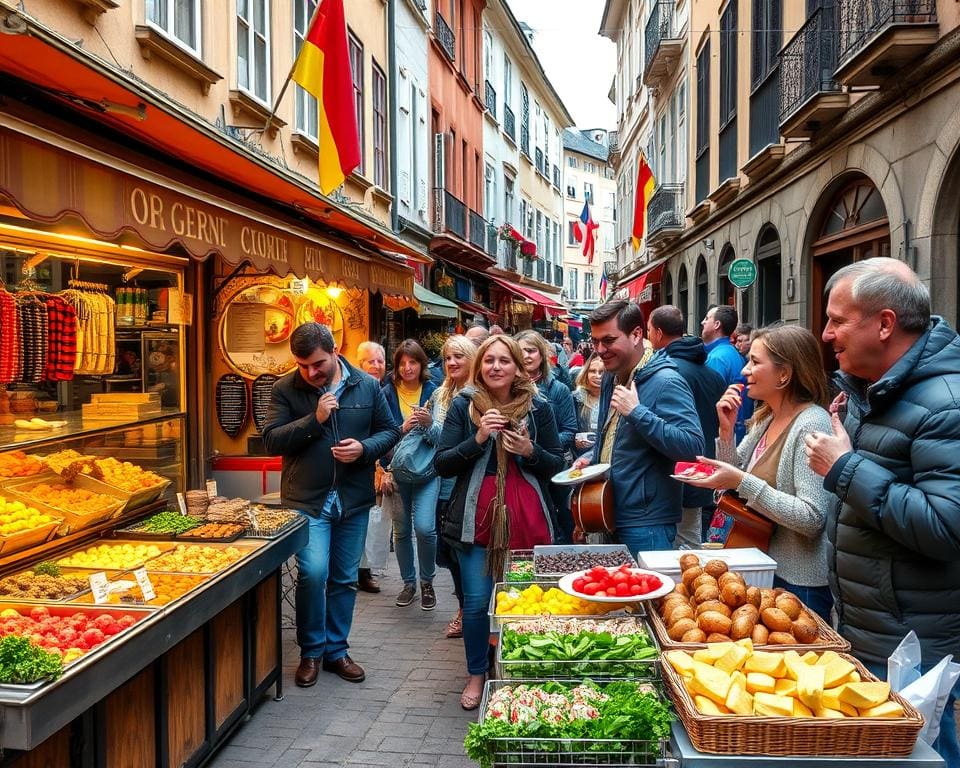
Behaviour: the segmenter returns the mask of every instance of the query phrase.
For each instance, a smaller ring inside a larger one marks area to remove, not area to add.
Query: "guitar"
[[[598,479],[581,483],[574,491],[571,498],[571,512],[575,528],[584,533],[613,533],[616,529],[612,481],[608,479]]]

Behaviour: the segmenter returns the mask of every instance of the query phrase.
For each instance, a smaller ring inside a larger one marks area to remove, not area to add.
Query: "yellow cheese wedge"
[[[792,717],[814,717],[813,711],[811,710],[798,699],[792,697],[793,707]]]
[[[783,653],[783,659],[786,670],[786,676],[788,676],[794,680],[798,680],[798,671],[801,666],[806,666],[797,652],[793,650],[789,650]]]
[[[746,691],[746,676],[742,671],[738,670],[731,674],[731,687],[736,686]]]
[[[815,710],[816,717],[820,718],[835,719],[842,719],[845,717],[844,712],[824,707]]]
[[[816,663],[819,666],[826,666],[833,661],[841,657],[835,652],[833,651],[826,651],[821,654]]]
[[[799,669],[799,675],[797,681],[797,690],[798,698],[807,706],[815,711],[822,706],[821,702],[824,689],[824,667],[812,665],[805,665],[805,668]]]
[[[754,695],[754,713],[759,716],[782,716],[789,717],[793,715],[794,708],[793,703],[795,700],[789,697],[779,696],[771,693],[759,692]]]
[[[723,705],[732,682],[730,675],[723,671],[699,662],[695,662],[691,686],[695,692],[711,699],[719,705]]]
[[[814,651],[809,651],[802,655],[801,659],[805,664],[812,665],[816,664],[819,657]]]
[[[859,713],[861,717],[878,718],[896,718],[905,716],[905,712],[902,706],[897,701],[890,700],[876,706],[864,709],[860,709]]]
[[[856,708],[839,700],[839,696],[840,688],[824,689],[821,701],[823,707],[840,711],[848,717],[858,717],[859,714]]]
[[[746,686],[748,692],[755,694],[759,692],[763,692],[773,694],[775,690],[775,686],[776,682],[774,678],[763,673],[755,672],[747,673]]]
[[[737,685],[732,685],[725,702],[725,706],[731,711],[736,714],[743,715],[749,715],[753,714],[753,697],[744,689]]]
[[[797,682],[790,678],[780,678],[775,680],[775,687],[774,692],[778,695],[797,697]]]
[[[723,670],[729,674],[741,668],[746,660],[750,657],[750,651],[741,646],[733,644],[726,653],[715,661],[714,667]]]
[[[683,651],[679,650],[673,650],[665,652],[664,657],[671,665],[677,673],[682,676],[687,675],[692,675],[694,666],[693,659],[690,655]]]
[[[885,682],[861,682],[859,683],[847,683],[840,689],[839,696],[840,701],[851,705],[861,710],[867,708],[875,707],[889,700],[890,686]]]
[[[735,645],[731,642],[722,642],[718,643],[710,643],[705,648],[695,651],[693,656],[694,660],[710,665],[712,665],[727,652],[730,648]]]
[[[751,638],[743,638],[734,642],[735,644],[744,648],[751,652],[753,651],[753,644]]]
[[[856,673],[855,666],[850,662],[838,657],[824,665],[824,683],[826,688],[836,687],[848,677],[852,673]]]
[[[705,715],[717,715],[728,714],[730,711],[725,706],[719,705],[709,698],[705,696],[698,695],[694,697],[694,703],[699,711]]]
[[[783,677],[786,673],[786,668],[784,664],[783,653],[759,651],[754,651],[752,655],[745,661],[743,668],[745,672],[760,672],[776,678]]]

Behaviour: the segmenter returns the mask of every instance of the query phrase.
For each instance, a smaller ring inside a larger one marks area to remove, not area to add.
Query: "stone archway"
[[[920,276],[928,278],[931,295],[931,305],[935,314],[944,315],[954,328],[960,327],[960,226],[960,143],[958,143],[949,161],[945,166],[935,201],[929,199],[925,193],[921,198],[921,218],[930,210],[928,240],[925,248],[929,252],[928,274]],[[918,226],[918,239],[923,243],[924,235]]]

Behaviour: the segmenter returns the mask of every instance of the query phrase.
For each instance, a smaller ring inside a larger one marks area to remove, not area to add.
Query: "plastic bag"
[[[935,742],[939,735],[941,721],[949,694],[960,676],[960,664],[952,662],[952,656],[946,656],[930,670],[921,675],[921,648],[916,634],[911,630],[888,659],[888,680],[892,689],[898,692],[920,712],[925,720],[918,738],[931,745]]]
[[[363,557],[361,561],[361,567],[379,571],[386,568],[393,517],[392,504],[400,505],[399,494],[384,496],[380,505],[375,505],[370,509],[368,526]]]

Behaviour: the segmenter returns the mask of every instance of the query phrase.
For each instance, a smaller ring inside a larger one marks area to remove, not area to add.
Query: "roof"
[[[574,129],[565,129],[562,136],[564,149],[569,151],[587,155],[605,163],[608,161],[609,153],[608,147],[592,140],[582,131]]]

